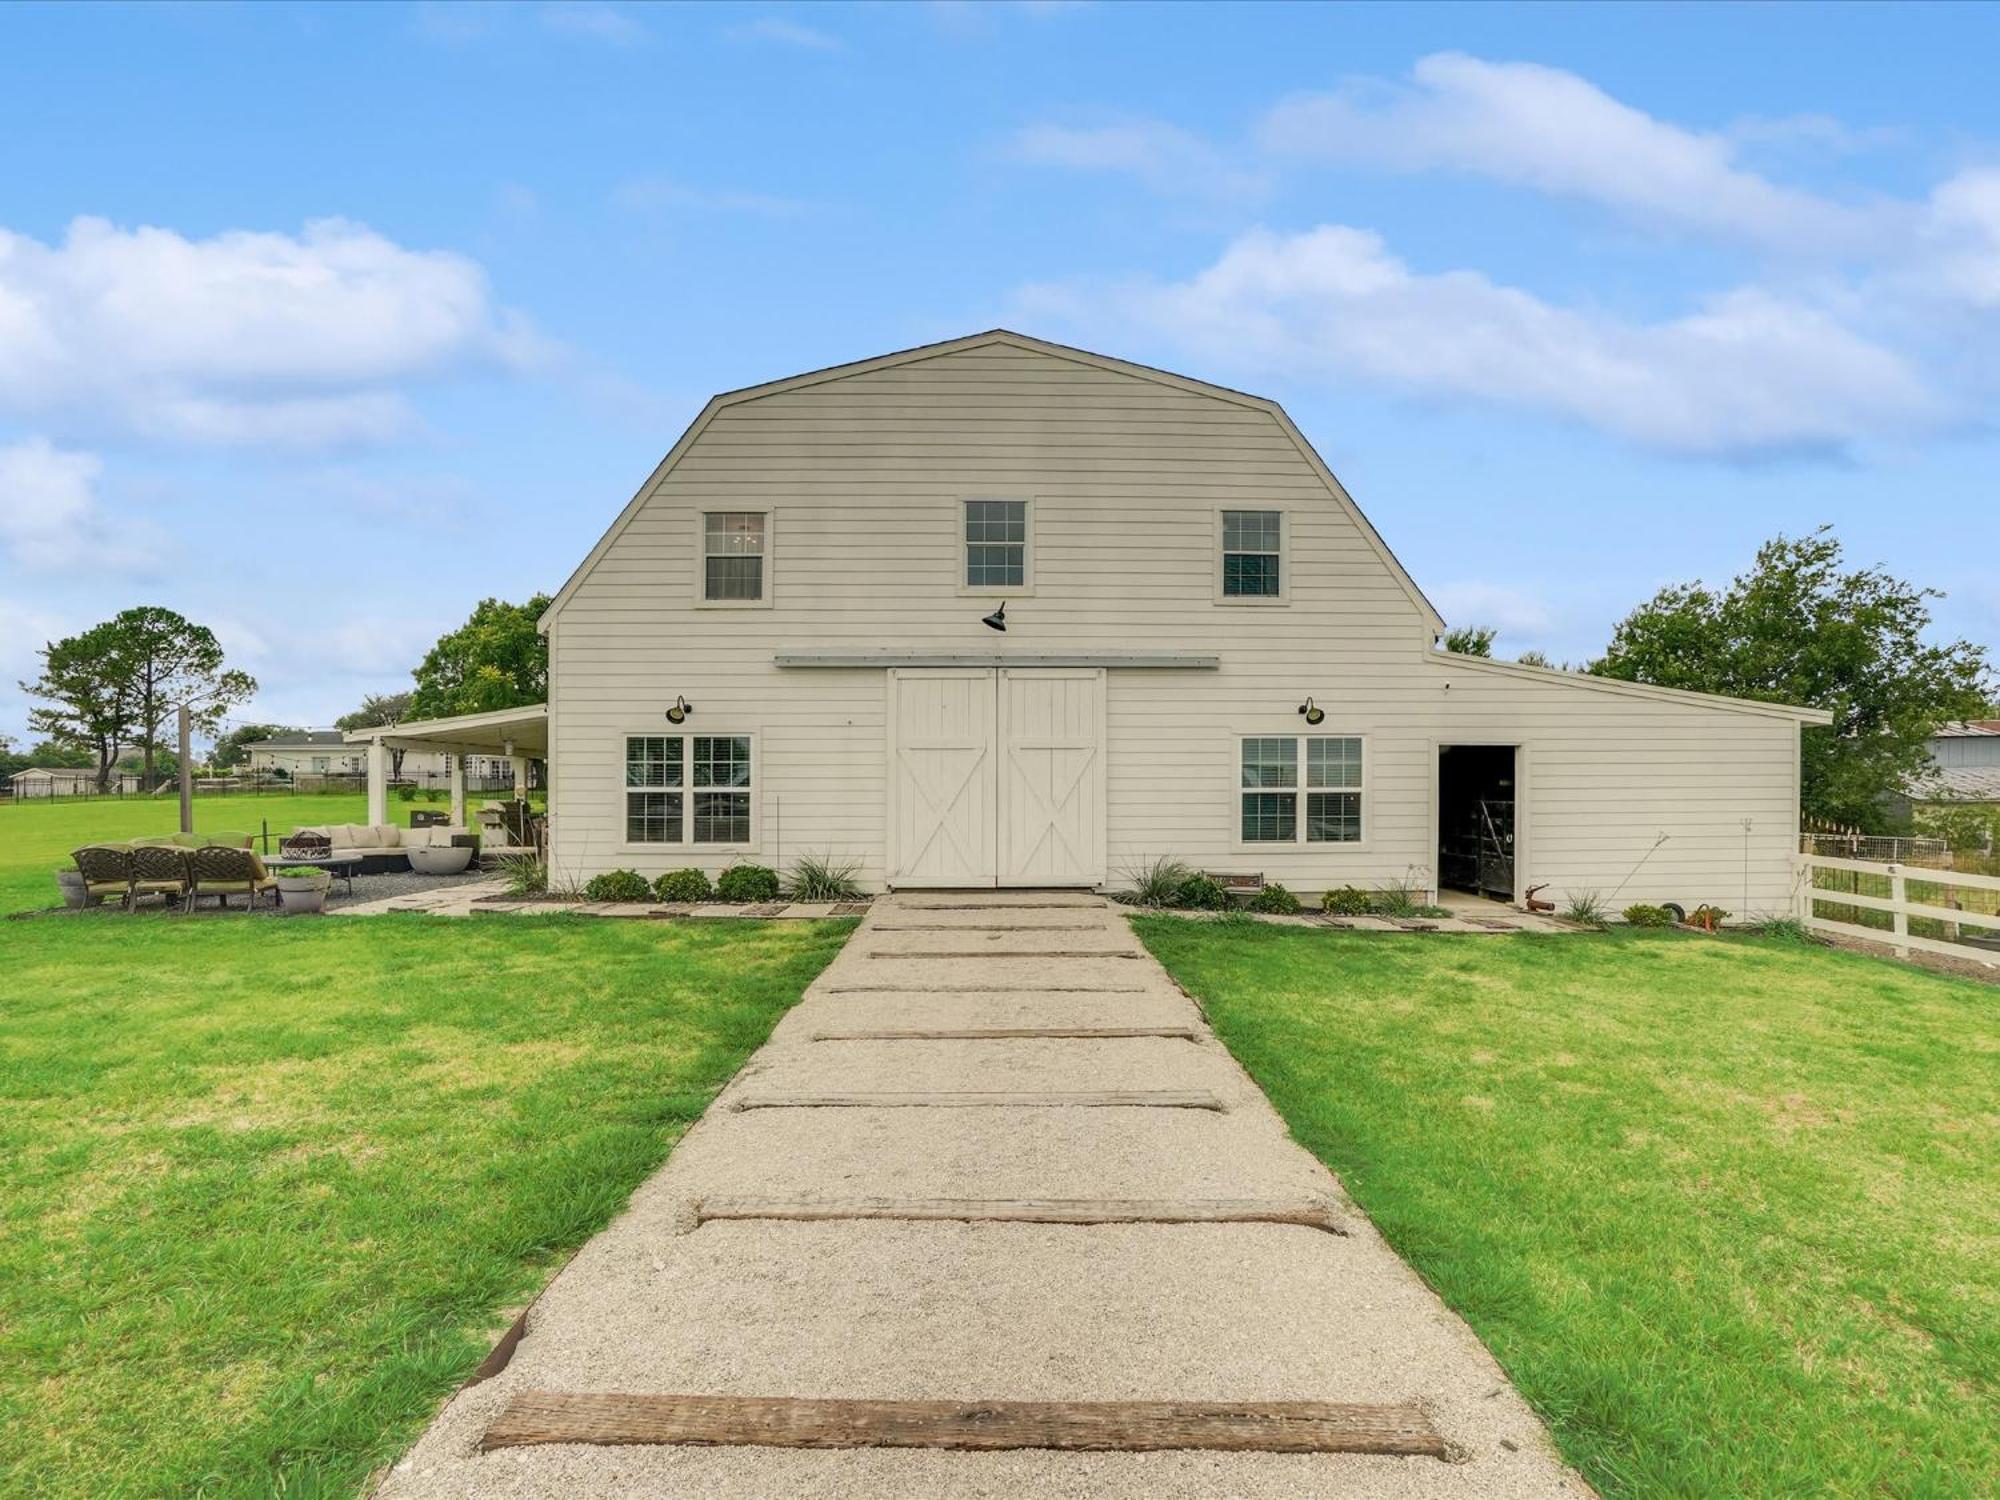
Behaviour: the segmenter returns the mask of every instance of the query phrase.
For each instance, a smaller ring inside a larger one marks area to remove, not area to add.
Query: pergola
[[[449,756],[451,821],[455,825],[466,824],[464,756],[469,755],[503,756],[511,761],[517,794],[526,795],[529,761],[548,757],[548,712],[545,703],[483,713],[402,723],[350,731],[345,740],[366,746],[367,782],[367,817],[369,824],[386,824],[391,749],[443,752]]]

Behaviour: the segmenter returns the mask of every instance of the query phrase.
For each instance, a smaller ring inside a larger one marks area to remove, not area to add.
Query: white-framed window
[[[768,599],[769,514],[762,511],[703,512],[702,519],[702,601],[720,604],[761,604]]]
[[[981,499],[962,501],[962,550],[961,587],[968,591],[1020,591],[1032,584],[1031,551],[1032,508],[1026,499]]]
[[[1220,512],[1219,596],[1225,599],[1275,601],[1284,598],[1284,515],[1280,510],[1224,510]]]
[[[625,843],[743,846],[753,842],[753,813],[756,790],[753,737],[746,734],[650,734],[625,736]]]
[[[311,760],[311,768],[316,773],[327,773],[330,768],[330,756],[314,756]]]
[[[1239,841],[1244,844],[1353,843],[1363,840],[1364,744],[1359,736],[1246,736],[1239,740]]]

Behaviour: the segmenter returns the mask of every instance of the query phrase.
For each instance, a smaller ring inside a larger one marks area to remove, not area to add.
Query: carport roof
[[[483,713],[413,721],[349,731],[345,739],[353,744],[380,740],[392,748],[428,749],[456,753],[511,755],[546,758],[548,742],[548,705],[536,704]]]

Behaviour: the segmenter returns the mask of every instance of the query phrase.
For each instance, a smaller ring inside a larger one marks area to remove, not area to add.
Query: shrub
[[[723,872],[716,882],[716,895],[720,901],[735,903],[754,903],[776,900],[780,893],[780,884],[776,872],[766,867],[745,864],[733,866]]]
[[[1197,872],[1188,876],[1175,890],[1173,905],[1185,909],[1219,911],[1228,909],[1230,905],[1228,893],[1218,881],[1204,873]]]
[[[414,783],[403,783],[396,788],[396,793],[399,800],[407,803],[415,800],[419,790]]]
[[[858,861],[835,864],[830,856],[803,855],[795,863],[789,875],[789,895],[793,900],[817,902],[851,901],[862,898],[865,894],[854,877],[860,866]]]
[[[1267,885],[1255,894],[1248,904],[1250,910],[1257,913],[1287,915],[1296,914],[1302,909],[1299,900],[1283,884],[1273,883]]]
[[[600,873],[585,883],[583,895],[586,900],[598,902],[638,902],[648,900],[651,894],[651,886],[642,875],[627,868]]]
[[[1704,904],[1695,908],[1687,917],[1688,924],[1710,932],[1717,931],[1731,913],[1711,904]]]
[[[1756,929],[1760,936],[1777,941],[1804,944],[1816,944],[1817,940],[1803,922],[1796,918],[1786,917],[1767,920]]]
[[[1626,922],[1632,926],[1656,928],[1670,926],[1673,922],[1672,914],[1661,906],[1645,904],[1635,904],[1624,909],[1622,914]]]
[[[548,888],[548,869],[543,861],[527,858],[517,858],[504,862],[508,894],[517,897],[534,896],[546,893]]]
[[[1567,920],[1582,925],[1601,928],[1605,923],[1602,897],[1596,889],[1588,889],[1572,893],[1562,913]]]
[[[1366,915],[1370,909],[1371,902],[1368,894],[1351,885],[1325,892],[1322,897],[1321,906],[1323,911],[1337,915],[1351,916]]]
[[[1386,917],[1407,918],[1417,914],[1418,908],[1412,890],[1407,884],[1399,882],[1388,882],[1378,887],[1370,899],[1369,909],[1372,914]]]
[[[654,884],[654,893],[660,902],[699,902],[712,899],[713,887],[706,873],[698,869],[686,868],[663,873]]]
[[[330,883],[331,875],[326,870],[311,866],[278,867],[273,873],[276,877],[290,879],[319,879]]]
[[[1168,856],[1161,856],[1127,868],[1124,873],[1132,883],[1132,898],[1139,905],[1151,907],[1168,907],[1174,905],[1180,889],[1195,872],[1183,862]]]

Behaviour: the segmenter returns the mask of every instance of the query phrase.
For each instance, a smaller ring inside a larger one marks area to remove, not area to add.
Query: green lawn
[[[0,922],[0,1494],[28,1496],[348,1495],[403,1448],[569,1250],[606,1223],[839,947],[852,923],[621,923],[578,918],[281,920],[143,913],[25,918]],[[133,809],[86,807],[107,834],[127,827]],[[0,811],[0,836],[14,836],[40,809]],[[243,826],[237,802],[217,809]]]
[[[86,843],[176,832],[179,827],[178,799],[170,796],[115,799],[31,799],[16,805],[0,805],[0,914],[61,904],[53,871],[70,865],[70,852]],[[274,838],[301,825],[366,821],[365,793],[334,793],[309,795],[265,794],[195,798],[194,825],[198,832],[238,831],[256,834],[267,824]],[[405,802],[392,796],[389,805],[390,820],[405,827],[414,808],[436,809],[445,803]],[[469,806],[488,799],[474,795]]]
[[[1608,1496],[1986,1496],[2000,1470],[2000,990],[1868,958],[1769,940],[1647,935],[1410,939],[1140,917],[1134,925],[1278,1106],[1298,1140],[1334,1169],[1391,1241],[1479,1333],[1552,1427],[1566,1456]]]

